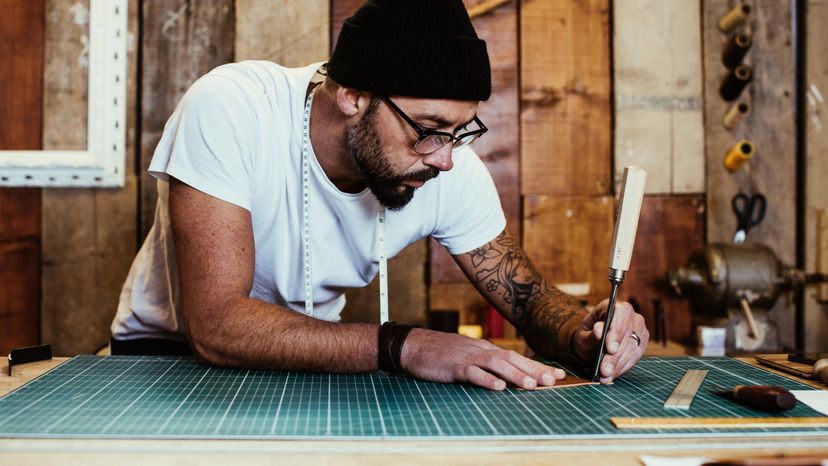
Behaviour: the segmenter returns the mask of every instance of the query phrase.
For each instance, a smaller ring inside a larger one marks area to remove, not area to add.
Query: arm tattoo
[[[501,235],[493,241],[468,253],[475,269],[474,283],[477,287],[484,286],[490,294],[500,296],[504,303],[510,306],[512,320],[516,323],[522,323],[526,317],[528,307],[530,299],[539,293],[548,289],[546,283],[532,265],[515,240],[507,236]]]
[[[517,241],[505,232],[482,247],[467,253],[473,267],[470,276],[473,283],[497,307],[502,311],[508,311],[507,317],[523,334],[535,351],[548,357],[554,355],[561,327],[572,318],[583,314],[579,304],[571,297],[550,286],[533,265]]]

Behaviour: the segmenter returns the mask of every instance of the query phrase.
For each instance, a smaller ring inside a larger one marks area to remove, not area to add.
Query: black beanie
[[[329,76],[341,85],[383,95],[398,95],[428,98],[445,98],[463,100],[487,100],[491,93],[490,65],[485,41],[478,38],[461,0],[368,0],[356,13],[345,21],[334,50],[327,66]]]

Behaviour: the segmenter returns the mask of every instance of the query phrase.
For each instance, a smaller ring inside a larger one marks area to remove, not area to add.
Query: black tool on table
[[[795,362],[803,364],[812,365],[816,364],[817,361],[828,358],[828,353],[814,353],[799,352],[795,353],[792,353],[787,356],[788,361]]]
[[[666,324],[664,312],[664,308],[662,304],[662,300],[654,298],[652,302],[654,310],[655,332],[657,336],[655,341],[661,342],[662,346],[667,346]]]
[[[767,201],[764,195],[760,193],[749,196],[743,193],[739,193],[734,196],[732,200],[732,207],[737,219],[737,230],[733,241],[737,244],[743,243],[750,229],[760,224],[764,218],[766,213]]]
[[[714,391],[715,394],[741,403],[752,408],[769,412],[776,412],[789,410],[796,405],[796,400],[793,394],[785,388],[776,386],[743,386],[739,385],[731,389],[726,389]]]
[[[34,346],[12,349],[8,356],[8,375],[12,376],[12,367],[15,365],[51,359],[52,357],[51,346],[47,344],[45,345]]]

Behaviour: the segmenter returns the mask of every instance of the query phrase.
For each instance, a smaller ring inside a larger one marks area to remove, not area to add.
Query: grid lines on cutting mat
[[[760,417],[766,415],[711,394],[711,387],[744,384],[775,384],[791,389],[806,389],[810,387],[729,358],[646,358],[611,386],[584,386],[538,391],[508,390],[497,392],[467,385],[434,383],[380,373],[360,374],[330,374],[224,369],[204,366],[189,358],[110,356],[77,356],[0,399],[0,437],[264,438],[598,438],[680,436],[761,435],[800,432],[807,435],[827,435],[825,428],[728,430],[704,429],[681,431],[650,430],[619,433],[609,421],[609,417]],[[706,369],[710,372],[690,412],[664,411],[661,406],[687,369]],[[801,404],[784,416],[795,417],[819,416],[816,412]]]

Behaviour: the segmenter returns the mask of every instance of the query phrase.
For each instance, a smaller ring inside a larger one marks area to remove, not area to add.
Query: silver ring
[[[636,342],[638,347],[639,346],[640,348],[641,340],[641,339],[639,335],[634,331],[631,332],[631,336]]]

